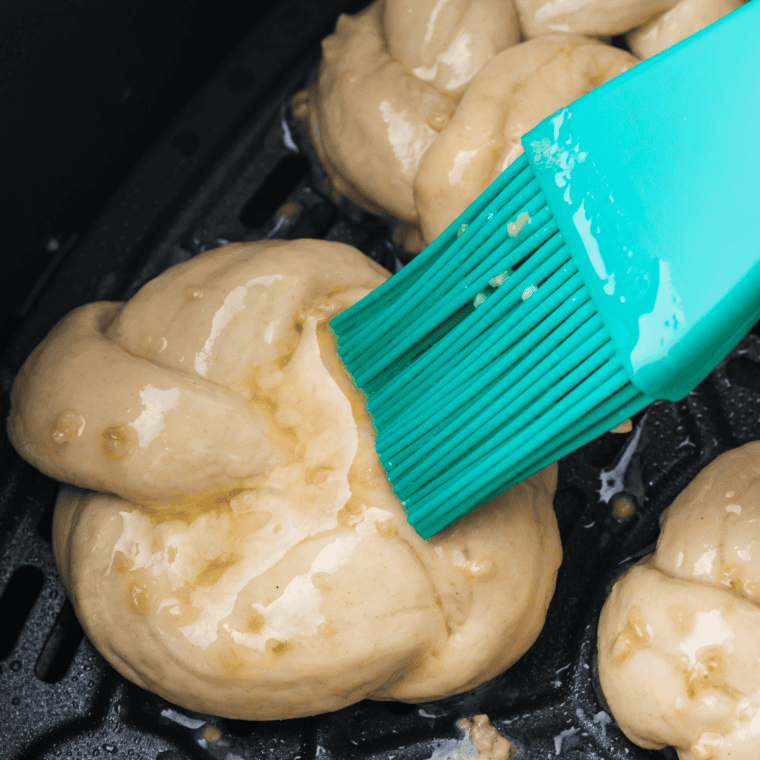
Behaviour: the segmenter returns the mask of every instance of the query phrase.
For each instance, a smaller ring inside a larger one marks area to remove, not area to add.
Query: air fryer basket
[[[568,760],[674,758],[674,751],[648,752],[629,743],[610,718],[595,685],[595,631],[599,612],[613,580],[629,562],[653,549],[660,513],[703,466],[725,450],[760,437],[760,338],[751,333],[706,381],[679,404],[657,403],[636,417],[631,434],[607,434],[562,461],[555,503],[565,554],[545,628],[531,650],[509,671],[473,692],[423,706],[365,701],[338,712],[304,719],[255,723],[190,713],[121,679],[84,638],[53,562],[50,540],[52,512],[58,485],[19,459],[4,436],[0,442],[4,464],[0,482],[0,759],[115,756],[137,760],[178,760],[188,758],[313,760],[458,758],[474,756],[456,720],[485,712],[528,760],[560,756]],[[7,416],[10,388],[21,363],[57,320],[73,307],[91,300],[123,300],[166,267],[226,241],[314,237],[351,243],[392,270],[406,259],[403,250],[393,244],[388,222],[331,197],[299,124],[292,117],[288,100],[313,77],[320,53],[318,41],[332,30],[339,10],[357,11],[363,3],[290,1],[278,4],[194,99],[137,168],[88,234],[40,278],[34,301],[0,364],[2,414]],[[624,521],[614,518],[614,502],[623,496],[635,502],[635,513]]]

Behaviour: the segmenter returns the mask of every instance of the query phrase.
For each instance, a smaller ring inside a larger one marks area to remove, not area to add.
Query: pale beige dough
[[[316,85],[295,99],[295,113],[308,121],[313,142],[336,191],[372,211],[390,213],[412,230],[417,223],[412,184],[421,158],[453,113],[460,96],[473,76],[496,52],[520,40],[513,0],[378,0],[356,16],[340,15],[335,32],[323,41],[323,56]]]
[[[645,59],[653,56],[691,35],[743,5],[745,0],[680,0],[671,9],[657,16],[644,25],[628,33],[626,38],[630,49],[639,59]]]
[[[407,523],[374,451],[373,428],[360,396],[336,354],[328,319],[382,282],[388,273],[354,249],[338,243],[299,241],[228,245],[171,268],[124,304],[95,304],[71,315],[48,337],[18,378],[10,424],[21,453],[44,452],[35,462],[49,474],[111,493],[64,492],[56,507],[53,530],[54,554],[80,621],[97,648],[122,675],[177,704],[196,711],[241,719],[280,719],[334,710],[367,697],[420,702],[468,690],[502,672],[526,651],[541,631],[562,553],[551,501],[556,487],[556,465],[546,469],[462,519],[430,541],[422,541]],[[115,460],[98,439],[103,424],[131,430],[122,457]],[[62,404],[85,418],[81,436],[73,423],[55,439]],[[203,417],[207,397],[217,404]],[[83,314],[102,318],[94,325]]]
[[[671,8],[678,0],[514,0],[524,37],[529,38],[557,32],[597,36],[615,35],[626,32],[634,27],[642,25],[656,15]]]
[[[756,760],[760,755],[760,518],[760,441],[726,453],[702,471],[663,514],[661,521],[662,531],[655,552],[627,571],[615,585],[601,613],[598,632],[599,678],[606,701],[623,731],[632,741],[651,749],[673,744],[681,760]]]
[[[587,37],[553,34],[520,43],[497,54],[472,81],[452,118],[423,157],[414,182],[415,195],[423,238],[430,243],[522,152],[521,136],[549,115],[594,88],[635,65],[638,60],[628,53]]]
[[[294,99],[295,114],[308,121],[313,143],[336,191],[372,211],[390,214],[398,219],[397,236],[411,252],[417,252],[434,239],[521,151],[519,138],[542,119],[638,62],[631,54],[588,37],[555,33],[559,30],[602,35],[625,31],[673,5],[673,1],[645,2],[533,4],[524,0],[516,3],[524,28],[531,29],[552,10],[563,17],[555,24],[544,24],[539,33],[546,36],[520,44],[513,0],[456,0],[415,2],[411,0],[378,0],[356,16],[340,16],[335,33],[324,40],[318,83]],[[585,18],[601,19],[600,30],[583,22]],[[575,19],[570,25],[563,13]]]

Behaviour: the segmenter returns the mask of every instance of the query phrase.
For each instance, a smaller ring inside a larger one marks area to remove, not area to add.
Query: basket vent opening
[[[251,71],[242,67],[234,67],[225,75],[225,83],[232,92],[244,92],[252,90],[255,83],[255,77]]]
[[[0,660],[7,658],[11,653],[42,588],[44,581],[44,574],[38,567],[26,565],[19,568],[14,572],[0,599],[0,649]]]
[[[190,130],[186,130],[176,133],[171,141],[171,145],[176,152],[183,156],[188,157],[197,151],[200,146],[200,139],[196,133]]]
[[[606,469],[613,464],[630,437],[626,434],[612,433],[607,432],[590,442],[584,449],[584,455],[587,461],[591,466],[602,469]]]
[[[35,668],[35,673],[39,679],[46,683],[55,683],[61,680],[67,673],[82,641],[84,633],[76,617],[70,601],[66,600],[59,613],[37,661]]]
[[[245,204],[239,214],[239,221],[250,230],[263,226],[285,202],[290,194],[309,172],[310,168],[308,160],[300,154],[288,154],[279,161],[260,186]]]
[[[554,506],[560,532],[560,536],[563,543],[566,541],[588,505],[588,501],[586,495],[582,489],[574,486],[570,486],[557,491],[554,500]]]
[[[48,543],[52,542],[52,530],[53,516],[58,496],[57,491],[43,513],[37,525],[37,532],[40,537]]]
[[[231,735],[239,737],[246,737],[251,735],[257,730],[257,722],[253,721],[239,720],[227,718],[221,720],[224,726]]]
[[[322,202],[313,206],[299,218],[291,232],[286,236],[290,239],[308,238],[313,239],[324,239],[338,219],[339,214],[334,205],[328,202]]]
[[[726,374],[728,379],[731,384],[735,384],[760,394],[760,365],[744,357],[736,357],[730,359],[726,366]]]

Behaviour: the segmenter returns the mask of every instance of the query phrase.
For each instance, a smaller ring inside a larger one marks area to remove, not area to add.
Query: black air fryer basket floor
[[[611,582],[632,559],[650,551],[658,535],[658,515],[698,471],[722,451],[760,437],[760,339],[751,333],[709,379],[679,404],[657,403],[635,418],[633,433],[606,435],[561,462],[556,505],[565,554],[545,628],[533,648],[511,670],[476,691],[436,703],[412,705],[366,701],[333,714],[280,722],[250,723],[192,714],[140,689],[118,676],[84,638],[54,566],[50,544],[51,518],[58,485],[23,462],[2,437],[3,470],[0,483],[0,759],[100,756],[154,760],[194,758],[307,760],[460,758],[473,756],[456,725],[458,718],[486,712],[501,732],[514,740],[526,760],[560,756],[568,760],[674,758],[674,751],[648,752],[628,743],[604,709],[594,686],[596,620]],[[13,378],[24,359],[57,320],[73,307],[92,300],[123,300],[168,266],[226,241],[310,237],[349,242],[393,270],[403,258],[383,220],[332,200],[288,106],[290,97],[308,82],[320,57],[319,40],[332,30],[338,10],[359,10],[334,0],[330,3],[281,2],[198,95],[135,171],[88,234],[66,254],[56,271],[43,273],[34,303],[0,365],[0,391],[5,418]],[[620,493],[634,500],[637,511],[625,522],[613,519],[612,508]]]

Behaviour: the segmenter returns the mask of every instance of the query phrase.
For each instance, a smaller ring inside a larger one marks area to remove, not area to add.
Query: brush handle
[[[677,401],[694,388],[736,344],[760,316],[760,0],[754,0],[665,52],[641,63],[549,117],[521,139],[553,215],[615,343],[617,354],[633,382],[645,395]]]

